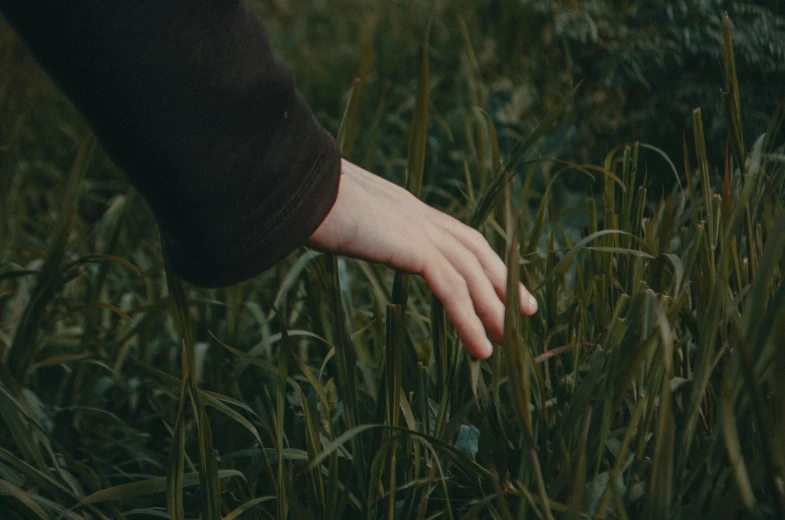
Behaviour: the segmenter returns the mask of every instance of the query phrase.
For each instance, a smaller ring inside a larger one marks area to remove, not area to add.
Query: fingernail
[[[538,303],[536,299],[533,295],[529,294],[527,299],[529,306],[533,313],[537,311],[538,309]]]
[[[487,358],[491,356],[493,352],[493,346],[490,340],[486,338],[485,343],[485,351],[487,354],[485,357]]]

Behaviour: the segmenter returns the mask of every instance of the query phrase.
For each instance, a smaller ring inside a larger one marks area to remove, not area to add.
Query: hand
[[[406,190],[343,159],[341,180],[336,203],[324,221],[306,243],[310,247],[321,251],[336,253],[369,261],[383,263],[394,269],[421,275],[435,295],[441,300],[468,353],[478,358],[489,358],[493,349],[486,332],[497,342],[503,339],[507,268],[480,233],[455,219],[425,204]],[[524,286],[520,284],[520,312],[530,315],[536,312],[538,304]]]

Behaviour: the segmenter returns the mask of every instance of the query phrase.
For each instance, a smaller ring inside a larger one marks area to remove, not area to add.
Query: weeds
[[[465,179],[447,209],[479,228],[507,261],[511,287],[521,280],[536,292],[541,310],[534,317],[519,317],[514,296],[507,304],[504,340],[487,363],[466,356],[442,310],[420,281],[360,262],[301,250],[255,281],[222,290],[194,290],[164,271],[155,239],[122,216],[139,202],[124,194],[91,226],[78,219],[79,198],[91,193],[82,180],[103,163],[90,138],[84,141],[65,184],[53,238],[42,252],[20,214],[2,225],[17,238],[3,250],[0,277],[0,391],[0,507],[6,518],[327,518],[780,518],[785,516],[785,448],[778,435],[785,427],[785,166],[776,126],[746,147],[728,18],[723,43],[729,147],[719,168],[707,155],[701,110],[696,109],[681,168],[652,145],[637,143],[612,149],[601,166],[565,164],[536,155],[537,144],[571,102],[573,89],[518,147],[503,153],[493,119],[478,110],[465,113],[477,164],[466,162]],[[429,143],[429,95],[433,87],[426,36],[411,112],[406,187],[421,197]],[[598,196],[586,196],[584,237],[571,238],[555,198],[560,175],[570,169],[595,177]],[[350,151],[356,138],[362,77],[351,94],[339,141]],[[645,182],[655,168],[677,178],[673,191],[650,203]],[[468,56],[475,56],[466,26],[462,26]],[[474,89],[482,91],[482,77],[473,72]],[[653,153],[652,163],[641,162],[643,150]]]

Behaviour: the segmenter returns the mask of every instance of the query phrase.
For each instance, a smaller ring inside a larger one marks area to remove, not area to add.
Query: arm
[[[228,285],[254,276],[306,242],[311,247],[377,262],[422,276],[444,305],[469,353],[484,359],[493,351],[485,331],[496,341],[502,340],[506,267],[479,233],[425,204],[401,188],[340,158],[334,140],[317,124],[293,84],[291,73],[272,53],[263,27],[246,0],[107,1],[103,0],[0,0],[0,8],[26,41],[38,59],[85,116],[106,150],[145,196],[157,216],[172,268],[185,279],[202,286]],[[532,314],[538,307],[522,284],[519,289],[521,312]]]
[[[182,278],[201,286],[230,285],[261,273],[302,244],[323,220],[335,201],[340,173],[340,156],[332,137],[315,122],[304,100],[296,90],[290,70],[272,52],[263,26],[246,0],[0,0],[0,8],[59,87],[69,96],[93,128],[101,144],[147,200],[157,217],[171,266]]]

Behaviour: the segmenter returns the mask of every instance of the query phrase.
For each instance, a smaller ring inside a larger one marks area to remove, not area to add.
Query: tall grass
[[[0,275],[0,417],[0,510],[5,518],[559,518],[785,518],[785,445],[778,436],[785,426],[785,166],[780,111],[762,137],[746,144],[728,19],[723,34],[724,99],[729,123],[729,149],[722,160],[707,156],[701,111],[696,108],[681,160],[670,159],[651,144],[633,143],[614,148],[599,165],[571,165],[538,154],[538,145],[578,90],[569,91],[532,133],[506,152],[493,119],[477,109],[463,113],[472,152],[446,210],[479,228],[507,262],[511,288],[521,279],[537,296],[541,309],[534,317],[519,317],[514,297],[507,304],[504,341],[484,363],[466,356],[440,305],[419,279],[393,274],[379,266],[302,250],[252,282],[216,291],[186,287],[161,264],[158,242],[142,229],[148,217],[134,193],[120,193],[92,224],[84,214],[85,201],[98,196],[107,163],[90,138],[83,138],[70,170],[47,180],[42,166],[7,160],[4,173],[40,176],[11,186],[5,197],[31,198],[25,211],[8,217]],[[417,83],[411,86],[407,145],[398,158],[406,165],[406,187],[420,197],[426,193],[433,127],[443,123],[429,99],[444,71],[432,72],[430,38],[424,36]],[[583,237],[574,238],[557,198],[561,177],[572,170],[595,178],[596,195],[586,193]],[[352,89],[338,137],[347,155],[356,150],[367,75],[360,74]],[[679,180],[655,201],[646,191],[647,179],[657,171]],[[480,100],[485,86],[478,68],[468,67],[465,79]],[[464,51],[471,62],[476,50],[464,24]],[[52,183],[63,188],[62,197],[45,188]]]

